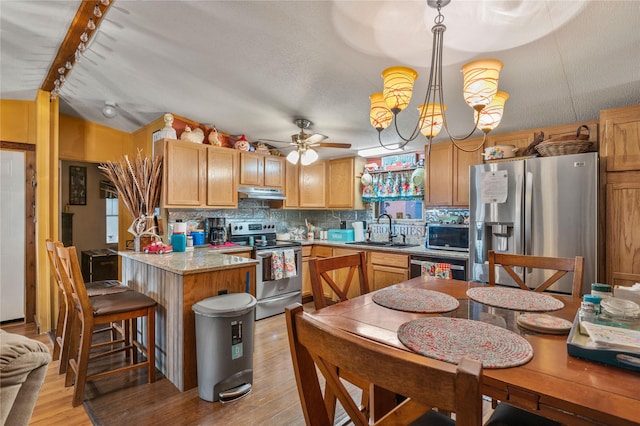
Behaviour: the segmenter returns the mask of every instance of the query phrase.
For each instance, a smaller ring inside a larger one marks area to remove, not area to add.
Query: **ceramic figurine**
[[[235,149],[243,151],[251,151],[251,145],[244,135],[243,135],[235,142],[234,147]]]
[[[165,113],[163,118],[165,126],[161,129],[160,134],[160,139],[166,138],[167,139],[177,139],[176,130],[172,127],[174,119],[173,115],[169,113]]]
[[[266,155],[270,155],[270,152],[268,147],[263,143],[260,143],[260,142],[256,144],[255,151]]]
[[[204,135],[203,131],[199,128],[192,130],[187,124],[184,131],[181,135],[180,139],[183,140],[192,142],[197,143],[201,143],[204,139]]]
[[[222,146],[222,138],[220,134],[218,132],[215,125],[209,134],[208,139],[211,145],[214,146]]]

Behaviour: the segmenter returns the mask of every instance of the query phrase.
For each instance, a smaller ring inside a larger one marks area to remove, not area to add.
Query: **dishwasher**
[[[422,254],[412,254],[410,257],[410,277],[413,278],[421,276],[421,267],[423,262],[442,263],[446,263],[450,265],[451,269],[451,278],[453,279],[466,281],[468,280],[467,273],[467,269],[468,260],[463,258],[442,256],[438,255]]]

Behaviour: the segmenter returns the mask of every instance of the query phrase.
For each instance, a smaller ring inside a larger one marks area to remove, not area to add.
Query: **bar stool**
[[[155,311],[157,303],[152,298],[135,291],[130,291],[100,296],[89,299],[82,276],[75,247],[66,248],[57,242],[56,247],[57,260],[65,286],[71,289],[74,311],[72,316],[69,349],[69,361],[64,386],[70,386],[75,379],[72,405],[76,406],[82,403],[86,381],[94,380],[114,374],[139,368],[148,368],[148,383],[155,382]],[[109,324],[118,321],[124,321],[127,327],[124,347],[90,356],[92,338],[95,326],[101,324]],[[131,354],[128,364],[117,368],[88,375],[88,365],[91,360],[112,355],[122,351],[127,351]],[[136,326],[138,318],[146,318],[146,347],[142,342],[138,342]],[[145,361],[137,362],[138,350],[145,356]]]
[[[52,275],[59,288],[59,309],[55,335],[53,345],[53,349],[52,360],[60,360],[59,370],[58,374],[62,374],[66,372],[68,361],[69,333],[69,324],[73,310],[73,301],[71,295],[71,289],[65,289],[55,257],[55,242],[46,238],[45,243]],[[115,280],[107,280],[87,283],[86,285],[88,297],[91,297],[118,293],[133,290],[128,287]],[[97,332],[111,332],[111,337],[110,344],[115,344],[124,342],[124,338],[125,328],[119,323],[114,323],[107,327],[97,330]]]

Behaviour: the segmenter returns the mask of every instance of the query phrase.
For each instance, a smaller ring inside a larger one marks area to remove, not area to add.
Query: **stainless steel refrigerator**
[[[549,157],[541,157],[476,165],[470,167],[470,264],[472,281],[488,282],[488,251],[542,256],[565,257],[584,256],[584,270],[583,293],[589,293],[591,283],[597,282],[597,210],[598,164],[597,152],[580,154]],[[531,287],[535,287],[552,275],[554,271],[515,268],[516,270]],[[549,290],[571,294],[572,276],[568,274],[552,286]],[[518,286],[501,266],[496,267],[496,279],[499,284]]]

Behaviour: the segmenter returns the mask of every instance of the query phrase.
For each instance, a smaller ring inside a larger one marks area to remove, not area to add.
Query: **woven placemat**
[[[458,318],[440,317],[431,317],[413,320],[401,325],[398,330],[398,338],[407,347],[413,351],[425,356],[435,359],[456,364],[464,357],[475,359],[482,362],[483,368],[504,368],[517,366],[527,363],[533,356],[533,350],[530,344],[522,337],[506,329],[478,321]]]
[[[541,312],[558,310],[564,307],[564,303],[549,295],[517,288],[509,288],[493,286],[491,287],[477,287],[467,290],[467,296],[477,302],[496,307],[514,310],[532,312]]]
[[[424,289],[406,288],[392,288],[379,291],[373,294],[372,299],[376,304],[392,309],[402,311],[420,313],[440,313],[453,311],[459,307],[459,302],[453,297],[443,293]]]

